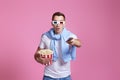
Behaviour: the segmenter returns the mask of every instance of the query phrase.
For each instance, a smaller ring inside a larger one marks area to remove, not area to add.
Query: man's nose
[[[59,27],[60,25],[61,24],[57,24],[56,27]]]

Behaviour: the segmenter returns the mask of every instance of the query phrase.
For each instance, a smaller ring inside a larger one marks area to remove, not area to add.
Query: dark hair
[[[54,20],[54,17],[57,16],[63,16],[65,21],[65,15],[63,13],[59,12],[55,12],[52,16],[52,20]]]

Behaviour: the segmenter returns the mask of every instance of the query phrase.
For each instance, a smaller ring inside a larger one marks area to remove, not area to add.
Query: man
[[[52,23],[53,28],[52,28],[47,32],[42,35],[40,45],[38,47],[34,56],[36,61],[46,66],[45,67],[45,68],[43,80],[71,80],[71,76],[69,75],[71,75],[70,66],[70,61],[75,59],[76,57],[76,47],[80,47],[81,46],[81,42],[80,41],[75,34],[74,34],[66,29],[65,24],[65,15],[63,13],[59,12],[55,12],[52,16],[52,20],[51,25]],[[53,55],[52,64],[49,65],[50,59],[41,58],[39,54],[38,53],[39,49],[40,50],[42,49],[51,49],[53,51]],[[38,57],[39,59],[39,60],[37,59]]]

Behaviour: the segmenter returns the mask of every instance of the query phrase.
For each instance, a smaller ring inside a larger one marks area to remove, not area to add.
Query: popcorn
[[[52,62],[52,59],[53,51],[49,49],[41,49],[43,50],[39,50],[38,53],[38,55],[39,53],[41,58],[46,58],[47,60],[47,58],[51,59],[50,63],[49,64],[53,63]]]

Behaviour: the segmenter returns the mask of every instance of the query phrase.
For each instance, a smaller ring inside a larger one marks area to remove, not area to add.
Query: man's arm
[[[66,42],[69,44],[77,47],[81,47],[81,41],[78,39],[71,38]]]
[[[38,62],[42,64],[42,60],[38,59],[40,58],[40,55],[38,53],[39,50],[42,50],[38,47],[34,55],[34,59]]]
[[[72,43],[73,45],[77,47],[81,47],[81,41],[78,39],[74,39]]]

